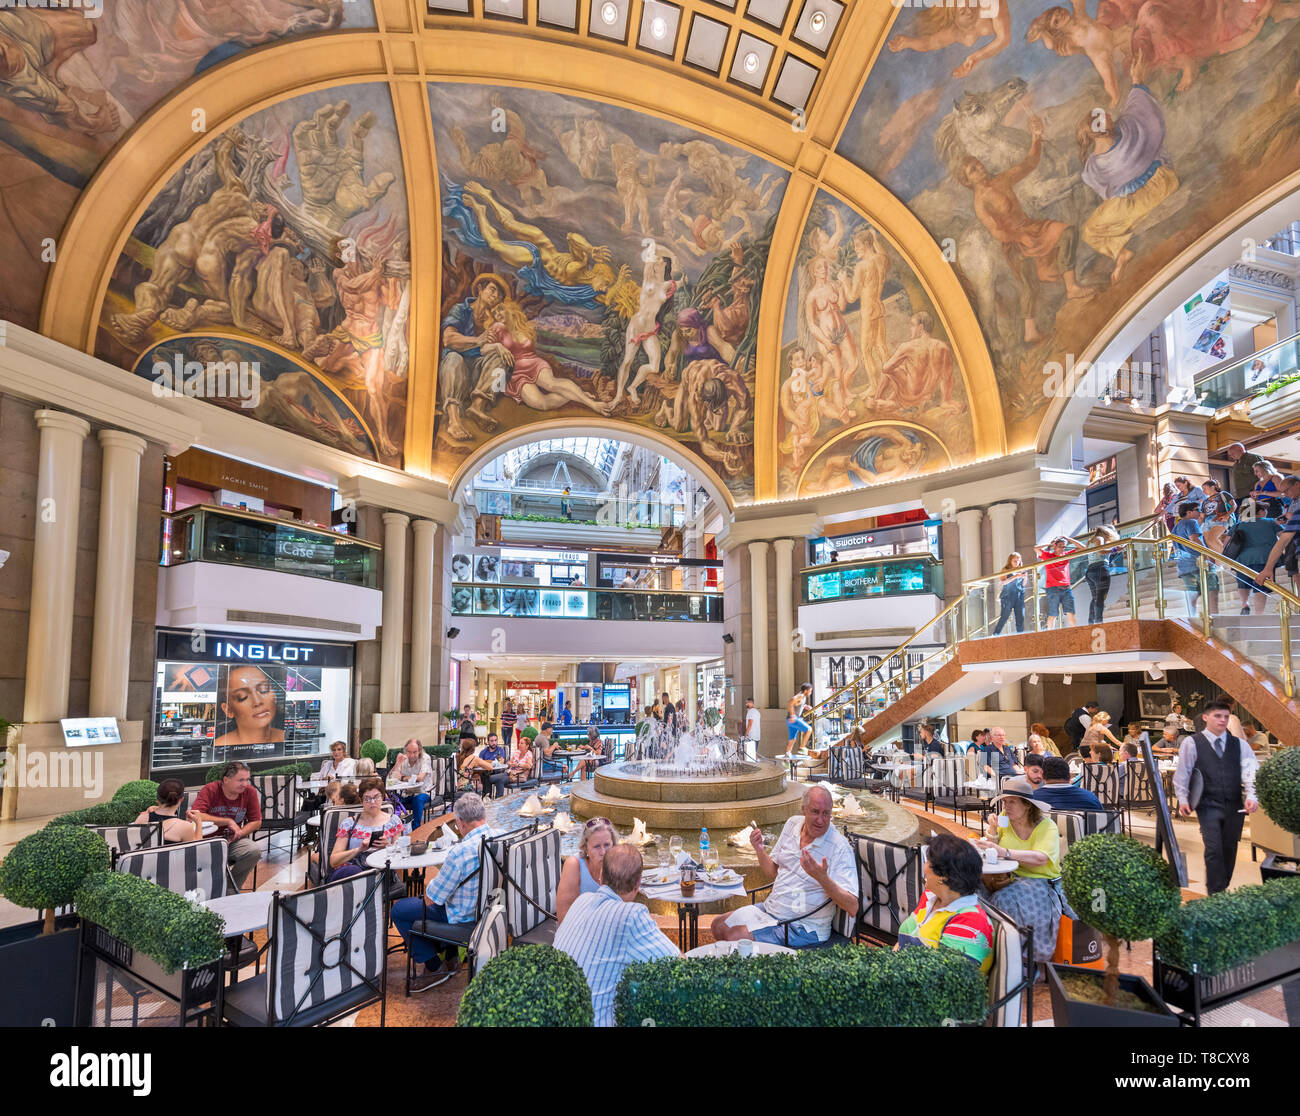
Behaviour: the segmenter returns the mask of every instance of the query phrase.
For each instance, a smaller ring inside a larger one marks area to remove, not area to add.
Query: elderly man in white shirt
[[[788,819],[770,855],[764,846],[761,831],[756,827],[750,837],[762,871],[774,884],[765,901],[714,918],[711,929],[716,940],[750,939],[800,949],[827,942],[837,907],[856,917],[859,909],[859,878],[853,850],[846,837],[832,826],[833,801],[827,788],[813,784],[802,795],[802,814]],[[787,937],[783,922],[789,922]]]
[[[390,783],[401,783],[414,781],[418,784],[416,788],[401,795],[403,804],[412,811],[412,828],[418,828],[422,822],[425,808],[431,800],[434,775],[431,758],[422,748],[418,739],[412,738],[407,741],[402,752],[397,758],[390,776]]]

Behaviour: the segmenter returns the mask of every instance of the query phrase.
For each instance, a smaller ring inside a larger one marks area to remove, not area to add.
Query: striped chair
[[[920,847],[907,847],[863,835],[849,834],[856,853],[862,906],[853,937],[889,945],[896,943],[901,924],[919,903],[923,890]]]
[[[789,930],[790,926],[830,907],[833,911],[830,934],[826,940],[805,948],[827,948],[832,946],[852,944],[857,920],[855,916],[850,914],[837,906],[832,899],[828,898],[821,904],[812,910],[790,919],[778,921],[774,925],[783,932],[783,944],[789,947]],[[769,882],[747,891],[751,904],[757,902],[758,895],[771,889],[773,884]]]
[[[558,830],[547,828],[504,845],[505,863],[503,874],[509,936],[513,944],[552,944],[556,930],[555,899],[562,865],[560,848],[561,836]]]
[[[1123,762],[1120,770],[1125,773],[1121,781],[1123,796],[1123,807],[1125,814],[1125,828],[1131,832],[1132,826],[1132,811],[1136,809],[1147,810],[1156,808],[1158,794],[1163,794],[1163,785],[1157,790],[1157,783],[1143,759],[1131,759]]]
[[[1056,823],[1062,839],[1062,856],[1067,851],[1070,845],[1085,836],[1100,833],[1122,833],[1123,817],[1119,810],[1107,811],[1053,811],[1051,817]]]
[[[1105,808],[1119,808],[1123,805],[1120,789],[1120,769],[1116,764],[1086,763],[1082,767],[1081,788],[1093,792]]]
[[[507,945],[508,933],[508,921],[503,895],[498,891],[490,896],[488,906],[483,916],[476,925],[468,944],[469,980],[472,980],[481,967],[504,951]]]
[[[878,776],[867,768],[863,750],[852,743],[833,746],[830,750],[829,771],[831,781],[839,785],[857,789],[868,789],[880,794],[888,784],[888,778]]]
[[[976,794],[969,792],[965,786],[970,777],[968,757],[964,755],[937,757],[926,769],[927,785],[930,795],[930,802],[933,806],[951,809],[955,821],[960,813],[962,825],[967,825],[967,813],[972,810],[980,812],[982,818],[986,810],[986,801]]]
[[[216,837],[197,841],[141,849],[121,854],[117,859],[115,871],[140,877],[178,894],[198,890],[204,899],[218,898],[238,891],[228,869],[228,843],[222,838]]]
[[[318,887],[324,884],[329,874],[328,862],[343,819],[349,815],[359,814],[363,808],[359,806],[332,806],[324,809],[320,815],[319,838],[319,859],[313,863],[309,858],[307,869],[307,886]]]
[[[290,835],[290,861],[292,861],[299,833],[304,829],[308,816],[306,812],[298,810],[297,774],[284,775],[252,776],[251,784],[260,796],[262,817],[261,827],[252,835],[255,842],[262,834],[266,837],[268,858],[273,834],[288,831]],[[254,865],[253,890],[257,885],[257,865]]]
[[[1032,1023],[1034,974],[1032,928],[1020,926],[987,901],[981,901],[994,930],[994,960],[989,982],[989,1011],[986,1024],[993,1027],[1023,1027],[1026,1016]]]
[[[270,914],[267,968],[263,974],[229,987],[225,995],[223,1015],[234,1026],[280,1027],[329,1025],[375,1002],[381,1003],[381,1028],[386,1020],[386,989],[385,912],[381,872],[370,870],[309,891],[275,894]]]
[[[122,854],[144,848],[161,847],[164,843],[163,830],[165,822],[160,822],[108,826],[85,826],[90,830],[99,834],[109,846],[114,863]]]

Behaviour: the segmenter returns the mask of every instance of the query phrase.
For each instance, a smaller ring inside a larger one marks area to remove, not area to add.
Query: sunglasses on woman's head
[[[591,818],[585,825],[585,828],[591,828],[598,825],[603,825],[612,828],[612,824],[607,818],[601,817]]]

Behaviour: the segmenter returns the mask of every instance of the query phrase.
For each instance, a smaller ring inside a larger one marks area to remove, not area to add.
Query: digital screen
[[[66,747],[92,746],[121,743],[121,739],[118,725],[116,719],[111,717],[66,719],[60,721]]]

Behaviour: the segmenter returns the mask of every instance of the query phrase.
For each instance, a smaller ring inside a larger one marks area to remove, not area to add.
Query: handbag
[[[1225,558],[1236,560],[1244,548],[1245,542],[1242,531],[1239,527],[1233,531],[1231,538],[1223,548],[1222,553]]]

